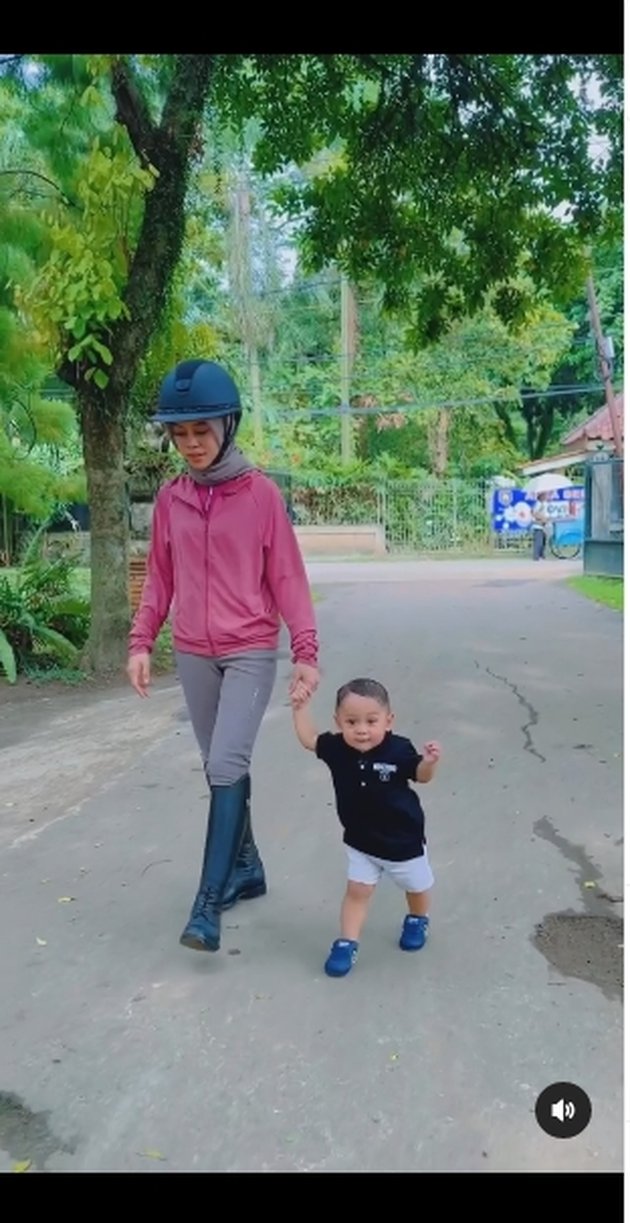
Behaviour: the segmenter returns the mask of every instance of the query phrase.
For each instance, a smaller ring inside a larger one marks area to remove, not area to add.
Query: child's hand
[[[429,741],[422,747],[422,755],[427,764],[437,764],[441,757],[441,745],[435,741]]]
[[[293,710],[300,709],[309,702],[311,694],[309,689],[303,681],[297,681],[290,693],[290,699]]]
[[[294,666],[289,686],[289,693],[291,698],[296,693],[300,704],[304,703],[304,693],[307,698],[315,692],[319,684],[319,672],[317,667],[304,663],[297,662]]]

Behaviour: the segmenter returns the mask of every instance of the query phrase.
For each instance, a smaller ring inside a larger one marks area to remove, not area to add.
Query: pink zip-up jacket
[[[129,637],[129,653],[150,652],[172,606],[173,645],[182,652],[218,657],[255,650],[277,649],[281,616],[290,634],[293,661],[317,665],[318,643],[314,611],[303,559],[279,489],[272,480],[256,469],[211,488],[199,487],[187,474],[178,477],[161,488],[155,502],[145,584]]]

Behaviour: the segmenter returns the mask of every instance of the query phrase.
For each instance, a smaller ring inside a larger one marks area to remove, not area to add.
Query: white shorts
[[[403,890],[416,893],[423,892],[431,888],[435,882],[426,851],[422,856],[407,861],[390,861],[371,856],[346,845],[348,861],[348,881],[370,885],[376,885],[384,873],[393,879],[396,885]]]

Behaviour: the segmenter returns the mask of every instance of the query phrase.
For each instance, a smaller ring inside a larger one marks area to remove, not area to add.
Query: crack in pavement
[[[512,683],[507,677],[499,675],[486,666],[485,670],[488,675],[501,682],[513,692],[521,706],[525,709],[529,716],[529,720],[520,727],[525,739],[523,750],[533,755],[542,763],[546,763],[546,758],[537,749],[534,744],[530,730],[539,723],[539,715],[533,706],[523,695],[516,684]],[[479,662],[475,660],[476,668],[481,669]]]

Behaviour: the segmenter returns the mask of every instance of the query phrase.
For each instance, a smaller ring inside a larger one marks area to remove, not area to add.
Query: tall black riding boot
[[[183,945],[196,950],[217,951],[220,944],[220,918],[227,885],[233,872],[237,856],[242,843],[248,813],[247,798],[249,779],[245,776],[232,785],[211,787],[211,799],[203,864],[199,888],[188,923],[180,938]]]
[[[225,892],[222,907],[223,912],[232,907],[240,900],[251,899],[265,895],[267,890],[264,867],[252,833],[250,804],[251,783],[249,774],[246,779],[247,783],[246,801],[247,809],[247,818],[242,842],[238,854],[235,867]]]

